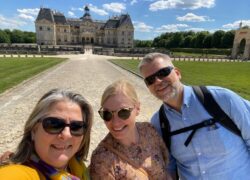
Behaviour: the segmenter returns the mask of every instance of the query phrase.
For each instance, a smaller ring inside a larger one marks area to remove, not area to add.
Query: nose
[[[120,122],[121,120],[118,115],[116,111],[115,113],[114,111],[113,116],[111,120],[113,124],[121,123]]]
[[[70,130],[70,127],[65,127],[60,134],[59,134],[62,139],[67,139],[72,137]]]
[[[155,78],[155,83],[154,81],[155,84],[158,83],[162,82],[162,79],[157,76]]]

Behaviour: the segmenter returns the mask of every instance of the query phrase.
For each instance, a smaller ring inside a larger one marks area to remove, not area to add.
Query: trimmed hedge
[[[175,52],[179,52],[194,53],[207,54],[211,54],[226,55],[231,55],[231,49],[208,49],[192,48],[171,48],[170,51]]]

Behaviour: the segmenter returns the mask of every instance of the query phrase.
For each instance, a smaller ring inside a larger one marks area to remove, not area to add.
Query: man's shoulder
[[[7,165],[3,167],[0,168],[0,179],[16,179],[25,180],[23,179],[29,180],[27,179],[34,180],[38,180],[40,179],[38,173],[35,169],[28,166],[15,164],[11,164],[13,165]]]

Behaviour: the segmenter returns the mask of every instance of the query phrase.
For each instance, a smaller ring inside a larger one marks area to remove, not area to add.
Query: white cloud
[[[136,0],[131,0],[130,4],[133,5],[139,1]]]
[[[186,15],[182,16],[178,16],[177,19],[179,21],[194,22],[200,22],[211,21],[215,21],[211,19],[207,16],[199,16],[192,13],[187,13]]]
[[[181,29],[189,27],[187,24],[170,24],[166,25],[162,25],[161,27],[157,28],[156,28],[155,32],[161,32],[159,33],[166,32],[176,32],[181,30]]]
[[[75,12],[69,11],[68,12],[68,16],[71,17],[76,17],[74,13]]]
[[[250,26],[250,20],[237,20],[239,21],[235,21],[235,22],[223,25],[222,27],[228,29],[235,29],[239,28],[240,23],[242,23],[242,26]]]
[[[116,13],[120,13],[124,11],[126,9],[126,5],[123,3],[118,3],[114,2],[114,3],[107,4],[103,4],[103,8],[107,10],[108,11]]]
[[[0,29],[13,29],[18,28],[22,26],[27,24],[26,22],[21,20],[17,18],[6,18],[2,15],[0,15]]]
[[[32,16],[24,14],[19,14],[18,17],[20,17],[22,19],[33,21],[36,19]]]
[[[37,16],[40,9],[38,8],[34,8],[36,9],[17,9],[17,11],[21,14],[28,14],[33,16]]]
[[[184,30],[185,31],[192,31],[197,32],[204,31],[208,31],[203,28],[189,28]]]
[[[27,20],[30,21],[34,21],[37,16],[40,9],[36,8],[32,9],[17,9],[18,14],[19,13],[18,17],[27,21]]]
[[[136,31],[143,32],[151,32],[153,29],[153,27],[145,24],[144,22],[134,21],[133,20],[134,27]]]
[[[108,15],[108,14],[105,10],[97,8],[97,7],[91,4],[89,6],[90,10],[99,15],[104,16]]]
[[[151,11],[155,11],[169,9],[177,8],[186,9],[192,9],[207,8],[211,8],[215,6],[215,0],[157,0],[157,1],[150,4],[149,9]]]
[[[104,10],[97,7],[92,4],[89,4],[88,6],[90,10],[90,13],[93,12],[101,16],[104,16],[109,15],[107,14],[109,13]],[[85,11],[84,8],[86,7],[80,8],[73,8],[75,7],[71,8],[71,11],[79,11],[84,12]]]

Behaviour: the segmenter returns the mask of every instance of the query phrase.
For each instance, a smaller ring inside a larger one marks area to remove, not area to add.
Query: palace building
[[[112,47],[133,48],[134,32],[134,28],[130,16],[127,14],[123,14],[110,18],[106,21],[101,21],[93,20],[90,14],[89,6],[85,6],[85,11],[84,15],[80,18],[66,18],[62,13],[54,11],[48,8],[41,8],[35,22],[36,32],[37,44],[42,45],[83,45],[90,44],[98,46]]]

